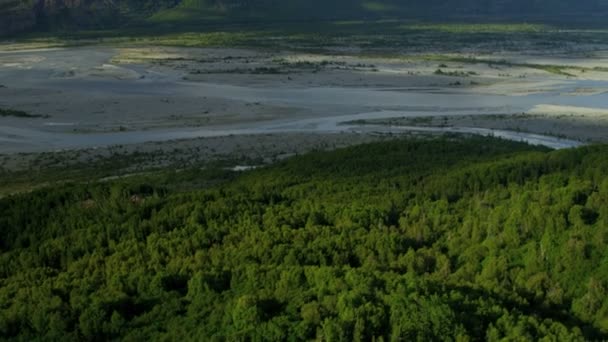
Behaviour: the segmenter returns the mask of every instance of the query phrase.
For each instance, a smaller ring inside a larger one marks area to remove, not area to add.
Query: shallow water
[[[52,131],[52,127],[66,126],[73,122],[49,121],[22,121],[0,117],[0,153],[48,151],[141,143],[145,142],[245,134],[260,134],[290,132],[334,133],[360,131],[393,132],[406,130],[427,131],[442,131],[490,135],[558,148],[579,146],[579,142],[532,134],[472,128],[369,127],[344,124],[350,121],[412,116],[506,114],[526,112],[538,105],[554,105],[608,109],[608,93],[586,94],[563,96],[580,88],[593,89],[608,89],[608,82],[580,80],[575,78],[554,80],[547,91],[524,96],[493,95],[461,88],[440,89],[427,87],[396,89],[341,87],[320,87],[296,88],[283,85],[249,86],[183,81],[179,73],[160,73],[139,65],[122,66],[144,77],[129,79],[90,76],[86,71],[108,62],[115,52],[108,48],[82,48],[35,52],[42,61],[20,67],[0,67],[0,84],[11,84],[12,89],[52,89],[65,94],[60,96],[107,96],[109,102],[117,95],[149,96],[152,101],[161,97],[186,96],[194,99],[213,98],[308,110],[307,117],[303,117],[248,123],[238,123],[226,126],[194,128],[190,127],[103,133],[75,133]],[[11,98],[0,98],[0,106],[11,106]],[[545,78],[531,81],[552,81],[551,75]],[[77,122],[86,122],[89,118],[83,117]],[[13,54],[18,57],[31,52]],[[75,76],[70,76],[73,69]]]
[[[0,126],[0,143],[5,153],[29,151],[51,151],[100,147],[114,145],[121,145],[170,140],[241,135],[290,133],[317,133],[334,134],[343,132],[358,133],[402,133],[406,131],[459,133],[474,134],[497,137],[510,140],[526,142],[535,145],[541,145],[556,149],[576,147],[584,144],[582,142],[535,134],[478,128],[440,127],[420,127],[344,124],[347,122],[360,119],[372,119],[403,116],[403,112],[375,112],[346,116],[310,119],[288,122],[258,124],[248,128],[201,128],[197,129],[187,128],[181,128],[160,130],[81,134],[49,133],[22,129],[16,132],[10,127]],[[10,133],[15,136],[14,132],[18,138],[9,138]],[[30,141],[29,145],[23,141]]]

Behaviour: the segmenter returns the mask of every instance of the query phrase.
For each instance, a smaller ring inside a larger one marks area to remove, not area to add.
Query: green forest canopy
[[[91,340],[123,339],[130,340],[306,340],[319,338],[330,341],[469,340],[561,340],[608,339],[608,146],[591,146],[554,152],[518,143],[479,137],[459,140],[445,138],[428,141],[404,140],[363,145],[330,152],[316,152],[243,174],[221,184],[179,193],[137,177],[114,181],[56,186],[0,199],[0,339]]]

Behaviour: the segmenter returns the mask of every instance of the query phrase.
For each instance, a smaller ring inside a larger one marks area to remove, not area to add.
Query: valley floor
[[[0,339],[31,340],[377,340],[542,340],[571,341],[608,340],[608,176],[608,77],[608,31],[560,31],[529,25],[408,26],[406,36],[400,22],[390,22],[394,30],[360,27],[346,36],[291,33],[287,36],[236,34],[250,43],[230,44],[231,33],[180,33],[173,36],[152,36],[51,44],[3,43],[0,50]]]
[[[290,46],[278,43],[276,47],[242,48],[176,47],[165,44],[119,42],[110,44],[47,48],[43,45],[6,44],[0,47],[0,110],[16,110],[23,115],[0,114],[0,158],[4,172],[70,166],[76,163],[91,163],[116,156],[143,161],[129,167],[129,171],[166,166],[192,166],[220,160],[236,160],[237,164],[275,160],[287,155],[389,138],[396,135],[458,133],[490,135],[558,148],[608,141],[608,45],[596,38],[593,44],[583,42],[543,49],[531,44],[498,52],[482,44],[443,49],[435,45],[429,47],[368,49],[340,46],[319,48]],[[147,158],[130,158],[139,154]],[[247,154],[252,150],[265,151]]]

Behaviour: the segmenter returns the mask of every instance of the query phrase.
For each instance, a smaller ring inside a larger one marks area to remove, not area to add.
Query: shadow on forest
[[[548,318],[561,323],[570,328],[580,328],[586,340],[608,340],[608,334],[603,332],[568,313],[564,305],[559,307],[551,306],[544,306],[539,303],[533,303],[528,299],[531,303],[526,305],[504,296],[487,290],[463,285],[454,285],[436,284],[431,290],[432,293],[438,295],[455,291],[464,294],[467,299],[488,299],[511,312],[515,310],[523,314],[537,317],[543,319]],[[502,316],[498,315],[491,315],[487,312],[480,313],[475,309],[479,309],[474,302],[469,303],[457,302],[449,302],[449,304],[455,312],[460,313],[460,317],[466,328],[476,332],[476,336],[483,336],[487,330],[490,323],[494,323]]]

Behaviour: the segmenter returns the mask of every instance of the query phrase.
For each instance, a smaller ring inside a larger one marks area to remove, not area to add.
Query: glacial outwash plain
[[[317,11],[320,1],[283,5],[252,1],[35,2],[0,0],[0,341],[48,340],[279,341],[594,341],[608,340],[608,24],[602,22],[608,7],[601,2],[547,1],[467,1],[453,14],[447,2],[382,0],[351,6],[341,0],[328,0],[324,11]]]
[[[149,153],[155,155],[144,163],[146,168],[178,162],[182,153],[190,166],[230,156],[240,144],[255,149],[257,139],[262,145],[270,141],[278,147],[258,153],[264,161],[317,148],[375,140],[397,135],[424,135],[448,132],[491,135],[558,148],[605,141],[608,116],[608,52],[604,39],[607,33],[596,29],[562,29],[530,24],[413,24],[398,21],[326,23],[319,32],[283,33],[268,30],[252,34],[237,32],[186,33],[147,37],[82,38],[77,36],[59,39],[40,38],[6,41],[0,48],[0,107],[21,111],[27,115],[3,115],[0,124],[0,144],[5,172],[37,168],[41,165],[59,167],[137,153]]]

